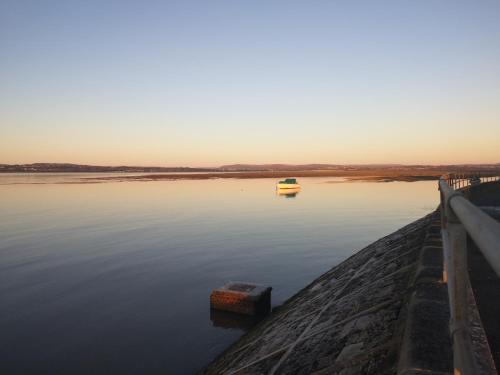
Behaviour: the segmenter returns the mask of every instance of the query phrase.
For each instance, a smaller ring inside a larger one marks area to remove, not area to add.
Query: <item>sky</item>
[[[0,0],[0,163],[63,162],[106,165],[211,166],[236,163],[323,163],[346,164],[381,163],[425,164],[500,163],[500,1],[421,0],[371,1],[277,1],[271,0],[185,1],[49,1]]]

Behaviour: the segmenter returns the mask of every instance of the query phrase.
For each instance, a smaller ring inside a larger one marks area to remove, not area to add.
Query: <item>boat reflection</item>
[[[276,194],[279,196],[283,196],[286,198],[295,198],[300,191],[300,188],[295,188],[291,189],[278,189],[276,190]]]

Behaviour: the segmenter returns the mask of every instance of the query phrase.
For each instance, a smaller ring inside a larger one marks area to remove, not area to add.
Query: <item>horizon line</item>
[[[399,163],[395,162],[381,163],[328,163],[326,162],[296,163],[270,162],[266,163],[243,163],[237,162],[228,164],[200,167],[202,166],[184,165],[180,164],[176,165],[144,165],[122,164],[91,164],[81,163],[59,162],[42,162],[20,163],[0,163],[3,166],[18,166],[41,165],[70,165],[75,166],[98,167],[118,168],[122,167],[135,168],[180,168],[203,169],[211,169],[227,167],[244,166],[251,166],[255,167],[260,166],[291,166],[295,167],[304,166],[385,166],[400,166],[405,167],[428,166],[432,167],[447,166],[496,166],[500,165],[500,161],[498,162],[494,162],[480,163],[476,162],[456,163]]]

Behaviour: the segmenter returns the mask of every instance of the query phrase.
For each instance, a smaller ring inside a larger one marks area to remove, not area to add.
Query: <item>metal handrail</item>
[[[453,342],[453,352],[455,373],[466,375],[479,373],[477,364],[472,353],[471,326],[468,314],[470,281],[468,276],[467,255],[467,234],[471,237],[494,270],[500,277],[500,224],[468,200],[462,193],[471,186],[500,179],[498,175],[481,176],[480,174],[450,174],[440,177],[439,188],[441,195],[441,207],[442,231],[446,276],[448,286],[451,316],[450,329]]]
[[[452,213],[465,228],[468,234],[469,234],[497,274],[500,278],[500,224],[464,197],[463,194],[452,189],[445,180],[441,179],[439,183],[439,187],[444,196],[445,202],[448,207],[445,207],[445,213],[451,209]],[[449,214],[447,222],[450,220]]]

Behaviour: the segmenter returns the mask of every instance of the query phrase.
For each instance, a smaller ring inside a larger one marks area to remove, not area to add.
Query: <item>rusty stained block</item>
[[[266,314],[270,311],[271,305],[271,289],[273,288],[257,284],[241,282],[230,282],[222,287],[213,290],[210,296],[210,305],[212,309],[222,310],[247,315],[261,315]]]

